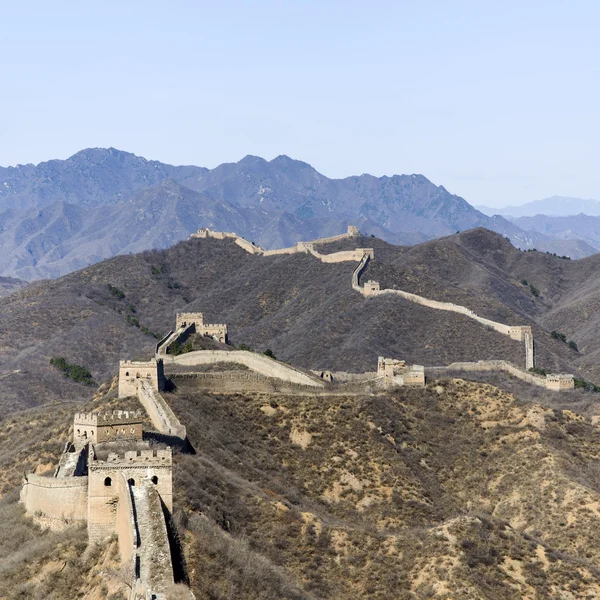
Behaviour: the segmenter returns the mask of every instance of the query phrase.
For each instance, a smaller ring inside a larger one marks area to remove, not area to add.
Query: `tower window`
[[[112,485],[112,481],[110,477],[106,477],[104,480],[104,486],[109,487]]]

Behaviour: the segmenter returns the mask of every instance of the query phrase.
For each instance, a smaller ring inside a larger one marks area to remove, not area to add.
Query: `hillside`
[[[250,155],[235,163],[222,164],[211,170],[190,166],[172,166],[114,149],[84,149],[68,159],[0,169],[0,274],[30,280],[59,276],[116,255],[169,246],[202,227],[235,232],[267,248],[286,247],[296,242],[341,233],[350,224],[395,244],[412,244],[480,226],[490,229],[510,238],[516,246],[526,249],[535,248],[577,258],[593,254],[596,250],[583,239],[557,239],[535,230],[527,231],[500,216],[489,217],[475,209],[463,199],[417,174],[376,177],[367,174],[338,180],[328,178],[306,163],[282,155],[270,161]]]
[[[98,384],[115,374],[119,358],[150,356],[157,339],[173,327],[176,311],[203,311],[208,322],[227,322],[232,344],[246,344],[261,351],[269,347],[277,357],[306,368],[362,372],[375,370],[377,355],[390,356],[429,366],[484,359],[505,359],[521,364],[522,346],[462,315],[435,310],[395,297],[364,298],[349,285],[355,262],[325,264],[306,254],[265,257],[249,255],[231,241],[190,239],[166,250],[116,257],[53,281],[37,282],[0,300],[0,375],[4,383],[0,391],[0,411],[5,414],[21,408],[64,399],[81,399],[89,395],[89,387],[66,378],[48,362],[62,355],[70,362],[87,367]],[[515,325],[533,325],[538,366],[554,371],[567,371],[600,381],[594,333],[600,326],[593,318],[586,321],[568,317],[571,297],[584,307],[595,300],[596,257],[574,262],[536,252],[519,252],[500,236],[481,229],[411,247],[395,247],[375,238],[360,238],[323,247],[326,253],[344,246],[375,247],[375,258],[362,278],[378,278],[384,287],[396,287],[435,299],[459,303],[488,318]],[[549,335],[556,328],[578,343],[578,352]],[[591,292],[577,294],[574,281],[588,281]],[[537,297],[531,293],[531,284],[540,290]]]
[[[270,396],[251,394],[213,395],[182,388],[166,397],[187,427],[195,453],[174,455],[175,521],[179,530],[191,587],[197,598],[255,600],[434,598],[509,600],[547,598],[592,598],[600,592],[599,557],[595,540],[599,534],[600,483],[597,471],[598,433],[588,420],[570,411],[524,403],[492,386],[442,379],[421,390],[406,390],[366,397]],[[24,598],[108,597],[118,600],[126,597],[125,577],[119,572],[115,540],[84,552],[86,532],[72,528],[61,534],[41,533],[24,516],[12,489],[19,484],[23,464],[50,469],[68,435],[71,407],[35,409],[4,421],[0,442],[0,457],[5,477],[1,484],[0,589],[5,600]],[[119,406],[108,386],[84,406],[88,410]]]
[[[0,297],[8,295],[22,288],[26,285],[26,282],[18,279],[7,277],[0,277]]]

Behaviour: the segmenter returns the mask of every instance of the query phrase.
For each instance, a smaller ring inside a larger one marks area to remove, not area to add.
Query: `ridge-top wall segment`
[[[224,351],[218,350],[204,350],[202,351],[194,351],[176,356],[168,355],[164,358],[167,364],[193,365],[210,364],[218,364],[224,362],[232,362],[245,365],[250,369],[268,377],[279,379],[293,383],[320,388],[324,387],[324,383],[301,371],[272,359],[252,352],[241,350]]]

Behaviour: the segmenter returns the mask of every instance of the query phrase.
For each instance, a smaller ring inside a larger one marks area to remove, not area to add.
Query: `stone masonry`
[[[176,330],[188,328],[193,328],[193,332],[197,334],[211,337],[217,341],[223,343],[227,343],[227,336],[228,332],[226,324],[205,324],[204,322],[203,313],[200,312],[196,313],[177,313],[176,318]]]
[[[103,413],[92,412],[84,413],[76,413],[74,418],[73,433],[73,438],[75,443],[88,441],[97,442],[112,441],[124,439],[142,439],[141,411],[113,411],[113,412]]]
[[[148,380],[157,392],[165,389],[165,381],[163,363],[161,359],[152,358],[148,361],[136,361],[126,360],[120,361],[119,370],[119,375],[118,394],[120,398],[136,396],[138,383],[142,380]]]

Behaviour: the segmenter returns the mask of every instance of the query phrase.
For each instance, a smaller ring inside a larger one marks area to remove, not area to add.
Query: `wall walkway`
[[[137,395],[140,402],[143,406],[148,414],[153,424],[160,433],[185,440],[187,436],[186,428],[179,421],[165,400],[149,381],[140,379],[137,384]]]
[[[396,295],[415,303],[431,308],[461,314],[475,320],[481,324],[513,339],[525,342],[525,361],[526,369],[534,368],[534,352],[533,335],[530,331],[522,333],[522,326],[512,326],[490,320],[480,316],[470,309],[466,307],[452,303],[433,300],[398,289],[366,289],[360,286],[359,280],[369,261],[369,257],[365,254],[352,275],[352,288],[366,297],[375,297],[383,295]]]
[[[299,370],[263,355],[243,350],[230,351],[214,350],[205,350],[203,351],[194,351],[176,356],[168,355],[162,357],[166,365],[184,365],[191,366],[224,363],[234,363],[241,364],[258,373],[267,377],[279,379],[290,383],[317,388],[324,388],[323,382]]]
[[[143,485],[128,486],[132,503],[132,511],[134,518],[134,531],[136,544],[135,553],[135,569],[136,581],[132,587],[131,600],[142,598],[164,599],[169,589],[174,584],[172,559],[165,520],[159,495],[152,483],[144,481]]]
[[[546,378],[525,371],[506,361],[498,360],[492,360],[490,361],[466,362],[457,362],[441,367],[425,367],[425,371],[426,375],[442,374],[447,372],[458,371],[480,372],[503,371],[531,384],[546,388],[547,387]]]

